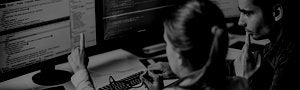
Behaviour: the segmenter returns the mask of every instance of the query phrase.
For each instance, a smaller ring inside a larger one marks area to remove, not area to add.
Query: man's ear
[[[283,12],[284,14],[283,10],[283,6],[281,4],[277,4],[273,6],[273,16],[275,21],[278,21],[282,19],[283,17]]]

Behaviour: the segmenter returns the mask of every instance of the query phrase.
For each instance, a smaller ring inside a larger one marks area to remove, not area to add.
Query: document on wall
[[[84,33],[85,35],[85,43],[86,47],[96,45],[96,30],[95,5],[95,0],[69,0],[70,2],[70,13],[71,27],[72,43],[72,47],[78,46],[79,44],[79,35],[80,33]]]

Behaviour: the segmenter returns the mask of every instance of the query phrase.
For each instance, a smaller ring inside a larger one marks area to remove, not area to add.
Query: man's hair
[[[208,60],[212,44],[214,38],[214,34],[211,32],[211,28],[215,25],[216,25],[223,29],[226,29],[225,23],[224,16],[221,10],[213,3],[207,0],[180,0],[185,2],[179,2],[173,10],[175,10],[168,17],[165,22],[165,26],[169,28],[165,31],[167,35],[167,37],[171,43],[176,49],[184,59],[189,60],[192,64],[193,69],[198,69],[202,67],[207,61]],[[224,42],[227,43],[226,39],[228,38],[226,36]]]
[[[279,28],[285,31],[283,32],[290,35],[287,36],[292,37],[296,35],[293,35],[297,32],[292,31],[289,29],[288,18],[291,18],[289,14],[291,12],[288,9],[288,0],[253,0],[253,5],[255,5],[259,7],[260,7],[263,12],[265,20],[266,19],[268,20],[266,21],[271,21],[271,23],[274,22],[273,12],[274,6],[275,5],[279,4],[279,6],[280,4],[283,10],[283,12],[281,20],[276,22],[274,26],[277,26],[274,28]],[[271,19],[273,20],[270,20]]]
[[[263,12],[264,16],[264,18],[274,19],[273,18],[273,11],[274,7],[276,4],[280,4],[282,7],[284,12],[282,20],[281,19],[280,23],[288,23],[284,21],[286,20],[285,19],[288,17],[287,8],[288,8],[287,5],[288,7],[286,0],[251,0],[253,1],[253,5],[255,5],[261,8]]]
[[[252,0],[253,4],[257,6],[262,8],[264,10],[271,11],[272,7],[277,4],[285,4],[286,2],[285,1],[287,0]]]

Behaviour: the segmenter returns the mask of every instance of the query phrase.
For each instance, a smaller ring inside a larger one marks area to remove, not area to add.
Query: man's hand
[[[86,58],[84,49],[85,47],[85,42],[84,35],[82,32],[80,35],[80,46],[75,48],[73,48],[71,53],[68,57],[68,61],[73,70],[73,72],[76,72],[80,70],[85,69],[87,68],[88,60]]]
[[[234,61],[234,64],[237,77],[238,76],[240,76],[248,79],[248,78],[252,76],[255,71],[259,68],[260,64],[260,58],[259,60],[255,60],[253,53],[251,50],[250,34],[246,33],[245,42],[244,46],[243,46],[241,55]]]

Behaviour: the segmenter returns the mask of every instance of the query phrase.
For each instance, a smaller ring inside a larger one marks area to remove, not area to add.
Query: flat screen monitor
[[[98,18],[101,23],[99,23],[103,33],[101,45],[108,49],[122,48],[132,52],[137,55],[143,55],[142,48],[146,46],[163,42],[163,21],[164,17],[168,10],[172,5],[171,0],[99,0],[96,6],[96,10],[98,14],[102,16],[102,18]]]
[[[54,69],[54,66],[61,63],[67,62],[67,57],[70,52],[72,48],[79,45],[79,33],[84,33],[85,35],[87,52],[90,48],[97,47],[97,41],[95,13],[95,0],[4,0],[0,2],[0,20],[1,18],[0,27],[0,82],[28,73],[38,70],[42,69],[41,72],[45,70],[50,70]],[[47,78],[43,77],[39,77],[39,75],[33,76],[33,81],[38,84],[45,85],[50,85],[57,84],[57,81],[51,82],[51,78],[55,80],[60,79],[67,81],[69,80],[71,74],[67,75],[67,73],[63,74],[54,72],[50,73],[51,77]],[[40,80],[45,78],[46,82],[40,81]],[[58,73],[58,77],[54,75]],[[68,78],[62,76],[64,75]]]
[[[163,21],[165,17],[169,13],[177,0],[100,0],[96,2],[96,6],[97,16],[102,17],[97,19],[99,28],[101,28],[103,33],[101,37],[101,42],[102,48],[110,49],[121,48],[125,48],[133,52],[137,52],[134,54],[142,54],[143,52],[137,49],[153,44],[163,42]],[[210,0],[219,6],[223,12],[227,21],[231,22],[236,22],[238,18],[239,14],[238,6],[236,0]]]
[[[227,18],[238,18],[240,14],[239,10],[238,9],[238,4],[237,0],[209,0],[215,3],[222,11],[225,17],[225,18],[229,19]]]

